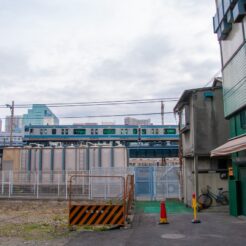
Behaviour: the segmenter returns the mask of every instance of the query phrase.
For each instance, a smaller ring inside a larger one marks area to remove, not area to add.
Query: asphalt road
[[[115,246],[151,246],[157,246],[161,245],[174,246],[178,246],[182,245],[189,246],[195,245],[204,246],[230,246],[246,246],[246,218],[236,218],[224,213],[205,213],[199,214],[199,219],[201,220],[201,224],[191,224],[192,214],[180,214],[168,216],[169,225],[159,225],[158,223],[159,219],[158,214],[145,214],[141,213],[135,215],[131,228],[127,229],[122,229],[100,232],[80,232],[65,245],[74,246],[82,245],[85,246],[106,246],[110,245]]]

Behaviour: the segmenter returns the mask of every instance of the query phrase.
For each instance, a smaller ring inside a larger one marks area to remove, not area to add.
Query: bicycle
[[[209,208],[212,204],[214,198],[216,202],[222,205],[228,205],[229,203],[229,195],[228,191],[223,191],[223,188],[218,188],[218,193],[216,194],[212,192],[211,191],[211,187],[209,186],[206,187],[208,188],[202,189],[202,193],[198,198],[198,202],[200,209],[204,209]]]

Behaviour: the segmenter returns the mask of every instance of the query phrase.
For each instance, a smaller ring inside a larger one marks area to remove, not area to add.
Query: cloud
[[[0,30],[1,34],[0,55],[0,88],[2,92],[0,100],[0,104],[9,103],[10,98],[19,103],[31,103],[118,100],[179,96],[184,89],[203,86],[220,67],[220,61],[219,46],[212,30],[211,20],[215,10],[214,0],[201,1],[191,0],[180,1],[174,0],[127,0],[123,1],[117,0],[49,0],[2,0],[0,8]],[[105,114],[130,113],[146,111],[153,112],[160,109],[160,105],[141,105],[98,108]],[[59,115],[82,114],[97,114],[96,108],[53,109]],[[173,103],[166,103],[166,110],[171,109]],[[160,116],[153,117],[156,123],[160,122]],[[113,119],[118,122],[123,122],[118,118]],[[4,115],[8,111],[0,111]]]

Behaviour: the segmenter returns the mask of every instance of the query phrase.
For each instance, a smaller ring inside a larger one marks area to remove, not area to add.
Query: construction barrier
[[[121,176],[106,176],[84,175],[72,175],[69,180],[70,184],[69,193],[69,225],[124,225],[126,220],[127,213],[126,200],[126,185],[125,178]],[[106,196],[112,198],[109,200],[102,199],[105,192],[109,193],[111,194]],[[90,199],[85,201],[85,193],[82,191],[85,190]],[[95,195],[98,196],[96,200],[93,191],[96,187],[96,191]],[[73,191],[76,194],[73,198]],[[97,192],[101,189],[101,193]],[[82,180],[78,180],[79,177]]]
[[[124,216],[124,206],[122,205],[101,205],[99,206],[95,205],[91,206],[85,205],[74,205],[70,208],[69,219],[69,224],[72,225],[124,225],[125,221]]]

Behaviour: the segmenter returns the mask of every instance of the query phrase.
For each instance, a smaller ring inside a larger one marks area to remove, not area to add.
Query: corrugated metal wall
[[[245,105],[246,105],[246,43],[241,49],[226,67],[223,71],[223,77],[224,99],[224,106],[225,116],[227,116],[231,114]]]

